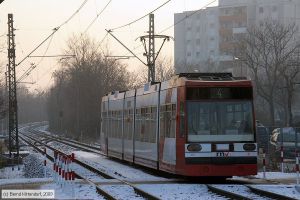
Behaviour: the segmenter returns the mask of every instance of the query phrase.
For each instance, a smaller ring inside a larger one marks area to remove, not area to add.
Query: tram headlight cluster
[[[254,151],[256,149],[256,145],[252,143],[247,143],[243,145],[243,149],[246,151]]]
[[[190,144],[187,146],[187,150],[191,152],[200,151],[202,150],[202,146],[199,144]]]

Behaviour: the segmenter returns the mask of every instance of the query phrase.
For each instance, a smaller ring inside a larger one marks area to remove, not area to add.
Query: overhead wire
[[[17,81],[18,82],[22,81],[24,79],[30,75],[31,71],[32,71],[41,63],[44,58],[42,57],[38,62],[38,63],[34,65],[34,64],[25,71],[20,77]],[[44,57],[48,51],[53,38],[53,34],[48,44],[46,49],[43,54]]]
[[[173,27],[185,20],[190,17],[197,13],[203,9],[207,7],[217,1],[218,0],[214,0],[209,3],[205,5],[199,9],[194,11],[190,14],[188,14],[183,18],[180,20],[176,22],[172,25],[167,27],[161,31],[160,30],[159,34],[165,32],[167,30],[168,30]]]
[[[89,0],[84,0],[83,2],[77,10],[64,22],[58,27],[60,27],[66,24],[80,11],[87,2]]]
[[[108,35],[108,32],[106,32],[105,36],[102,38],[98,45],[96,49],[96,52],[99,48],[99,46],[100,48],[102,44]]]
[[[162,30],[163,31],[158,32],[158,34],[160,34],[182,22],[195,14],[205,8],[217,1],[218,0],[214,0],[205,5],[201,7],[201,8],[194,11],[190,14],[187,15],[182,19],[167,27]],[[137,46],[132,49],[134,50],[138,49],[144,45],[141,44]],[[125,54],[127,55],[131,54],[129,53]]]
[[[112,29],[109,29],[112,31],[128,26],[146,17],[150,14],[156,11],[171,1],[172,0],[169,0],[165,2],[153,10],[139,18],[135,20],[134,20],[131,22],[124,25],[122,25],[118,27],[116,27]]]
[[[108,6],[112,1],[113,0],[109,0],[109,1],[104,7],[96,16],[92,21],[87,27],[84,32],[85,34],[93,24],[98,18],[106,9]]]
[[[68,23],[82,8],[87,2],[89,0],[84,0],[84,1],[76,11],[64,22],[59,26],[53,29],[53,32],[45,39],[36,47],[26,56],[15,66],[18,66],[19,65],[25,60],[33,53],[41,46],[52,36],[64,25]]]

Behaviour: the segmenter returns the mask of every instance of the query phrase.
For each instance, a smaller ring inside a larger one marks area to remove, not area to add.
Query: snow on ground
[[[297,199],[300,199],[300,193],[295,189],[295,185],[251,185],[251,187],[252,187],[275,193]]]
[[[87,153],[89,152],[81,153],[80,151],[78,155],[75,150],[75,158],[76,158],[94,167],[111,175],[116,176],[119,178],[123,179],[127,179],[129,178],[137,181],[141,180],[145,181],[146,180],[167,180],[166,178],[158,177],[147,173],[142,171],[141,169],[137,169],[132,166],[128,166],[128,164],[123,164],[112,160],[104,156],[99,155],[92,153]]]
[[[23,170],[24,166],[22,165],[18,165],[20,166],[9,167],[5,167],[0,169],[0,179],[11,179],[20,178],[24,177],[24,172]],[[19,171],[18,169],[19,167]],[[1,181],[2,183],[2,180]]]
[[[0,186],[5,186],[12,185],[23,184],[40,183],[45,183],[52,182],[52,178],[16,178],[14,179],[1,179],[0,184]]]
[[[58,149],[62,151],[66,154],[71,155],[71,153],[74,151],[76,151],[79,150],[75,148],[61,143],[54,141],[53,142],[49,142],[48,145],[56,149]]]
[[[135,193],[133,188],[129,186],[125,185],[112,185],[108,186],[108,185],[106,186],[101,186],[101,190],[102,189],[106,191],[111,194],[118,199],[126,200],[130,200],[135,199],[133,200],[138,200],[145,199]]]
[[[138,187],[162,199],[167,200],[179,199],[190,200],[198,199],[213,200],[221,200],[226,199],[228,198],[221,197],[212,193],[208,191],[208,189],[205,185],[195,184],[145,184],[141,184],[143,185],[138,185]]]
[[[73,151],[74,154],[78,157],[86,158],[93,159],[100,157],[99,156],[93,153],[81,151]]]
[[[296,173],[290,173],[274,172],[266,172],[266,178],[270,180],[275,179],[292,179],[296,180]],[[263,172],[259,172],[256,176],[253,177],[257,178],[261,178],[262,180],[263,176]]]
[[[271,198],[262,197],[253,193],[249,188],[243,185],[239,185],[223,184],[219,184],[217,185],[215,184],[211,186],[227,191],[244,196],[249,198],[253,200],[268,200]]]
[[[44,158],[41,154],[37,153],[32,153],[23,159],[24,167],[24,177],[29,178],[42,178],[45,176],[44,171],[44,166],[43,161],[44,163]],[[46,171],[47,177],[50,177],[51,175],[50,169],[47,166]],[[48,160],[48,164],[49,166],[49,162]]]
[[[44,158],[39,154],[37,153],[33,153],[31,154],[30,154],[24,158],[23,159],[23,164],[7,167],[0,169],[0,179],[8,179],[27,178],[43,178],[44,176],[44,171],[43,162]],[[47,169],[47,177],[51,177],[50,169]]]
[[[55,199],[72,199],[74,198],[83,200],[86,199],[91,199],[100,200],[104,199],[103,197],[96,192],[96,188],[93,186],[88,184],[80,183],[82,182],[77,182],[77,183],[70,185],[72,184],[67,184],[63,186],[57,183],[45,184],[41,185],[39,189],[45,189],[43,190],[52,189],[55,191]]]

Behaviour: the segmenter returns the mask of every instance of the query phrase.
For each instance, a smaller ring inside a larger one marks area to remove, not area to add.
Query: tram
[[[159,83],[148,83],[140,88],[128,91],[121,91],[111,92],[102,98],[101,124],[101,151],[108,156],[169,173],[192,177],[203,176],[212,176],[225,177],[251,175],[257,174],[257,153],[256,134],[253,101],[253,90],[251,81],[240,77],[233,77],[231,73],[181,73],[167,81]]]

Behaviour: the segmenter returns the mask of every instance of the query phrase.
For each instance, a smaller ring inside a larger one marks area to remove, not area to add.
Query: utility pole
[[[19,151],[18,130],[18,124],[17,103],[17,96],[16,85],[15,54],[15,44],[14,37],[13,16],[12,14],[8,14],[8,70],[7,75],[8,85],[9,109],[9,152],[10,158],[12,154],[12,150],[17,152],[17,157],[19,157]]]
[[[154,15],[155,14],[151,13],[149,15],[149,28],[148,35],[142,36],[141,35],[140,39],[144,46],[145,51],[144,56],[148,57],[147,58],[148,74],[148,82],[155,82],[155,62],[166,40],[167,40],[168,42],[171,37],[170,36],[162,35],[156,35],[154,31]],[[163,41],[157,53],[155,51],[155,40],[156,38],[160,38],[164,40]],[[146,43],[146,39],[148,39],[148,48],[147,50]]]
[[[154,29],[154,14],[152,13],[150,14],[149,15],[149,45],[148,49],[149,51],[147,56],[148,70],[148,82],[150,82],[150,80],[155,81],[155,46]]]
[[[148,67],[148,82],[155,82],[155,62],[165,42],[165,41],[169,41],[172,37],[164,35],[156,35],[154,31],[154,14],[150,13],[152,14],[149,14],[149,28],[148,35],[141,36],[139,37],[141,42],[143,43],[145,51],[144,56],[148,57],[147,58],[147,63],[146,63],[124,44],[113,34],[112,35],[112,30],[106,30],[108,34],[109,34],[118,42],[125,48],[136,58],[142,63]],[[157,39],[158,38],[163,39],[163,41],[157,53],[155,53],[155,39]],[[146,42],[147,38],[149,40],[148,43],[148,50],[147,47]]]

